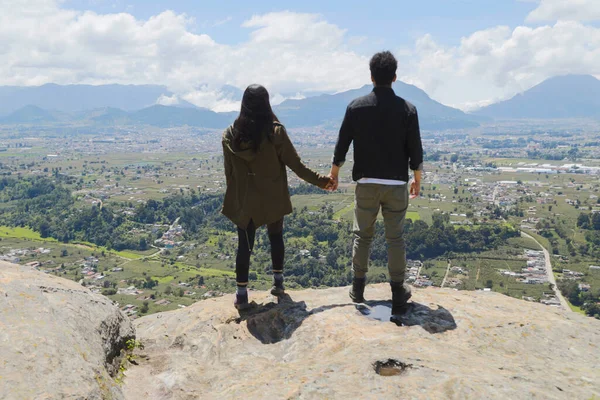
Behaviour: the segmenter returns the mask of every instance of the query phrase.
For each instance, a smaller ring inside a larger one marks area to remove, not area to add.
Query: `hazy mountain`
[[[571,118],[600,118],[600,81],[591,75],[567,75],[551,78],[528,90],[508,100],[491,105],[478,110],[473,114],[497,118],[525,118],[548,119]]]
[[[59,121],[59,119],[55,114],[51,112],[32,105],[28,105],[13,112],[4,118],[0,118],[0,123],[6,124],[41,123],[51,123]]]
[[[181,126],[185,125],[209,128],[225,128],[231,123],[237,114],[236,112],[228,113],[217,113],[208,109],[200,108],[182,108],[156,105],[151,107],[140,110],[134,113],[130,114],[130,119],[137,123],[150,125],[160,127],[168,127]]]
[[[366,85],[360,88],[331,95],[327,94],[298,100],[287,100],[273,109],[283,123],[292,126],[312,126],[326,124],[337,126],[342,121],[348,103],[358,97],[367,94],[373,90],[373,85]],[[480,118],[468,115],[461,111],[444,105],[432,99],[422,90],[415,86],[400,82],[396,82],[393,86],[395,93],[414,104],[418,109],[421,128],[428,129],[465,128],[477,126]]]
[[[157,104],[157,100],[162,96],[169,97],[174,95],[163,86],[151,85],[70,85],[45,84],[41,86],[29,87],[0,86],[0,115],[7,115],[23,107],[30,105],[36,106],[42,109],[70,112],[89,110],[108,107],[131,111],[137,110]],[[180,100],[178,105],[194,107],[190,103]]]
[[[131,122],[129,113],[123,110],[109,107],[98,109],[82,113],[81,118],[89,121],[96,124],[107,125],[125,125]]]
[[[234,120],[238,112],[218,113],[183,102],[176,105],[156,105],[158,99],[174,96],[161,86],[136,86],[110,85],[98,86],[78,85],[62,86],[52,84],[33,88],[0,87],[0,92],[7,95],[0,97],[0,107],[15,107],[26,100],[31,102],[14,110],[6,118],[0,118],[0,123],[11,124],[21,124],[71,122],[105,125],[147,124],[159,127],[190,126],[223,129]],[[298,100],[287,100],[274,108],[281,121],[289,127],[328,125],[337,128],[350,101],[371,91],[372,85],[366,85],[361,88],[335,94],[323,94]],[[419,111],[421,127],[425,129],[465,128],[476,126],[478,117],[468,115],[459,110],[445,106],[433,100],[421,89],[398,81],[394,86],[396,93],[415,104]],[[241,99],[243,91],[232,86],[224,86],[223,90],[227,97],[234,99]]]

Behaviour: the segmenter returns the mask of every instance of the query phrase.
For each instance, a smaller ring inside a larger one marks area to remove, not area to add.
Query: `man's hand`
[[[420,183],[413,179],[410,184],[410,192],[409,190],[410,195],[410,199],[413,199],[418,197],[420,193]]]
[[[410,191],[409,189],[410,199],[418,198],[417,197],[419,196],[421,187],[421,171],[414,171],[414,177],[410,184]]]
[[[326,189],[333,192],[333,191],[337,190],[339,183],[338,177],[337,176],[333,176],[330,174],[327,176],[330,178],[330,182],[328,185]]]
[[[331,176],[327,175],[327,176],[329,179],[329,181],[324,189],[328,191],[334,191],[337,187],[337,181],[333,178]]]
[[[338,190],[337,189],[339,185],[339,172],[340,168],[336,165],[332,165],[332,167],[328,176],[330,177],[331,181],[331,185],[328,189],[332,191]]]

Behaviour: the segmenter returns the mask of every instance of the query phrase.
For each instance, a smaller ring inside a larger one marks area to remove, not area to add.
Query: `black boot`
[[[364,291],[366,282],[366,277],[362,278],[353,278],[352,288],[349,293],[349,295],[353,302],[358,303],[365,303],[364,295]]]
[[[407,311],[408,307],[408,301],[412,295],[410,287],[402,282],[396,282],[390,281],[392,292],[392,315],[399,315],[403,314]]]
[[[274,279],[274,283],[271,290],[271,294],[275,296],[281,296],[285,293],[285,289],[284,285],[283,276],[282,274],[275,274]]]

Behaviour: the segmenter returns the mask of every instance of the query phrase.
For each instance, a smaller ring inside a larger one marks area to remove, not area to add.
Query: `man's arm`
[[[408,128],[407,143],[410,169],[414,172],[414,178],[410,185],[410,197],[415,198],[419,196],[420,192],[423,164],[423,152],[418,119],[418,114],[415,108],[415,112],[409,116],[408,123]]]
[[[338,186],[339,176],[339,171],[346,159],[346,156],[353,139],[351,116],[351,110],[348,106],[339,132],[337,143],[335,147],[331,170],[329,176],[334,180],[334,184],[330,190],[336,190]]]

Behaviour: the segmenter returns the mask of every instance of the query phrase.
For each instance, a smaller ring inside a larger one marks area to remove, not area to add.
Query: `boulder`
[[[347,288],[294,291],[279,299],[263,292],[250,292],[255,304],[250,310],[239,313],[233,307],[233,296],[204,300],[184,309],[142,317],[134,322],[139,337],[145,348],[138,353],[138,364],[127,371],[123,390],[127,399],[394,399],[588,399],[600,396],[600,321],[556,308],[523,301],[492,292],[472,292],[433,288],[413,290],[413,303],[407,314],[396,323],[390,322],[390,285],[381,284],[367,287],[365,298],[379,300],[356,306],[349,301]]]
[[[29,267],[0,262],[0,399],[123,399],[123,394],[120,385],[113,379],[118,375],[120,362],[119,356],[127,341],[135,337],[135,332],[130,321],[108,298],[94,293],[75,282],[37,271]]]

